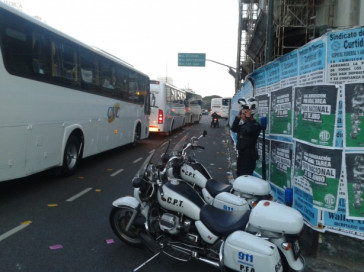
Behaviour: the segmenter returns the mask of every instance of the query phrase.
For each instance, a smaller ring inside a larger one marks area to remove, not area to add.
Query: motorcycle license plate
[[[293,243],[293,250],[295,259],[298,259],[299,255],[300,255],[301,249],[299,244],[297,240]]]

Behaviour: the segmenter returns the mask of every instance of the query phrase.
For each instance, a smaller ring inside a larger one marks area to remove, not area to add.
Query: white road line
[[[136,163],[143,159],[142,157],[139,158],[133,161],[133,163]]]
[[[149,154],[150,154],[156,150],[154,149],[150,151]]]
[[[22,224],[18,226],[5,233],[1,235],[0,236],[0,242],[5,239],[16,233],[21,230],[29,226],[31,224]]]
[[[110,175],[112,177],[113,177],[124,171],[124,169],[120,169]]]
[[[92,188],[88,188],[84,190],[68,199],[65,201],[69,202],[73,201],[78,198],[85,194],[91,190],[92,190]]]

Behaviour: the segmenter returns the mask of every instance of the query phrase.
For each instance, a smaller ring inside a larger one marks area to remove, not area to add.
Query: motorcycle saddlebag
[[[242,197],[250,198],[254,196],[262,196],[270,194],[271,190],[271,188],[269,182],[267,181],[254,176],[248,175],[242,175],[244,176],[240,176],[234,180],[233,185],[233,189],[238,192],[242,193]]]
[[[223,192],[218,194],[215,198],[213,202],[213,206],[220,209],[230,211],[238,211],[242,213],[244,213],[250,209],[248,202],[244,199],[240,197],[227,192]]]
[[[268,241],[243,231],[236,231],[229,235],[226,240],[223,251],[223,261],[225,266],[235,271],[262,272],[282,272],[283,270],[279,253],[277,247],[272,243]]]
[[[303,218],[300,212],[290,207],[283,204],[271,201],[265,200],[267,201],[260,201],[255,208],[252,209],[249,220],[249,225],[248,229],[252,230],[252,227],[259,229],[264,232],[265,231],[273,232],[277,233],[294,234],[300,233],[303,227]]]

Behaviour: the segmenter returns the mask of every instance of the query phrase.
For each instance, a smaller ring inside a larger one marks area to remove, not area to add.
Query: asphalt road
[[[129,146],[116,149],[84,160],[78,172],[73,176],[65,178],[57,177],[48,172],[43,173],[19,180],[0,183],[0,272],[25,271],[29,272],[62,271],[107,271],[131,271],[152,256],[148,249],[131,247],[118,240],[109,226],[108,218],[112,202],[119,197],[132,194],[131,181],[148,154],[166,139],[171,139],[173,144],[177,143],[186,133],[188,137],[198,136],[206,129],[209,135],[200,140],[200,145],[206,146],[205,150],[196,152],[199,161],[202,162],[215,179],[228,180],[230,167],[229,154],[226,143],[226,121],[222,120],[219,128],[210,128],[210,116],[203,116],[201,122],[177,131],[168,137],[156,135],[152,135],[149,139],[143,140],[135,149]],[[160,255],[138,271],[219,271],[212,267],[194,260],[186,263],[174,260],[164,255]]]

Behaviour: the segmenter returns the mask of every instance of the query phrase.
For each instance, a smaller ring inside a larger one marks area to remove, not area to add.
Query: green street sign
[[[178,66],[184,66],[201,67],[205,67],[206,58],[206,54],[204,53],[178,53]]]

